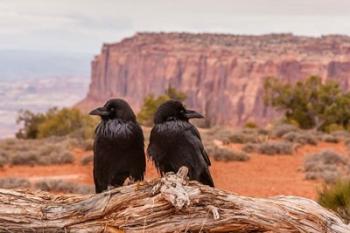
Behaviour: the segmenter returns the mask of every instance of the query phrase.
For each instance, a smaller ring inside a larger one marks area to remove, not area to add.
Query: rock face
[[[273,34],[258,36],[242,36],[218,34],[160,33],[139,33],[132,37],[125,39],[118,43],[104,45],[100,54],[92,61],[91,82],[89,91],[86,98],[76,105],[86,110],[105,102],[108,98],[115,97],[125,98],[132,106],[137,113],[144,97],[151,93],[156,95],[160,94],[170,85],[186,93],[188,97],[186,104],[204,114],[212,125],[218,124],[225,125],[240,125],[247,121],[262,123],[272,120],[276,115],[272,110],[265,107],[262,100],[263,92],[262,85],[265,77],[272,76],[291,82],[306,78],[311,75],[317,75],[325,79],[331,79],[339,81],[344,88],[348,88],[350,80],[350,37],[337,35],[317,37],[302,37],[289,34]]]

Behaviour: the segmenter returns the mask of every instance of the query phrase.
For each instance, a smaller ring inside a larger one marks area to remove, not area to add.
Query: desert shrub
[[[89,194],[94,192],[92,186],[79,184],[61,180],[46,179],[48,180],[42,180],[35,183],[35,188],[40,190],[49,192],[66,193],[74,193],[85,194]]]
[[[318,200],[319,204],[336,212],[348,223],[350,222],[350,180],[339,180],[334,184],[327,186],[324,187],[323,190],[319,191],[318,196]]]
[[[214,146],[207,150],[208,155],[214,158],[214,160],[219,161],[246,161],[250,159],[249,155],[242,151],[240,151],[223,147],[220,147]]]
[[[338,124],[336,130],[343,128],[345,129],[349,124],[350,116],[350,111],[348,107],[350,103],[350,92],[345,92],[335,80],[323,82],[320,77],[312,76],[304,80],[299,81],[295,83],[289,83],[279,79],[273,78],[266,79],[264,85],[264,100],[266,105],[274,107],[284,111],[286,119],[296,121],[302,129],[309,129],[314,128],[320,130],[326,131]]]
[[[70,151],[59,151],[55,150],[57,151],[52,151],[49,156],[41,156],[39,162],[39,164],[45,165],[58,164],[69,164],[74,162],[74,157]]]
[[[262,128],[258,128],[257,131],[258,134],[261,135],[269,135],[271,132],[269,130]]]
[[[81,141],[81,146],[84,150],[89,151],[89,150],[93,150],[94,142],[94,140],[92,139],[88,139],[84,140],[82,143]]]
[[[226,129],[228,128],[218,127],[212,127],[214,128],[210,128],[207,132],[202,132],[201,135],[203,136],[203,140],[209,139],[208,140],[210,141],[215,140],[224,141],[228,139],[233,133],[232,130]]]
[[[350,132],[348,131],[342,130],[340,131],[334,131],[330,133],[332,135],[338,138],[345,139],[350,138]]]
[[[25,188],[29,188],[31,185],[30,181],[26,179],[14,177],[7,177],[5,178],[1,178],[0,181],[0,188],[11,189]]]
[[[17,152],[11,157],[10,162],[13,165],[32,165],[39,164],[39,159],[36,153],[34,152]]]
[[[205,146],[204,147],[206,152],[209,156],[213,156],[211,155],[215,154],[215,152],[217,148],[217,146],[212,143],[207,143],[203,145]]]
[[[65,108],[61,109],[53,108],[44,113],[35,113],[28,111],[21,111],[18,116],[17,123],[21,125],[21,127],[15,136],[18,138],[26,139],[45,138],[52,136],[62,136],[71,135],[78,138],[92,138],[94,134],[94,130],[97,123],[97,119],[81,113],[78,109],[71,109]]]
[[[253,143],[249,143],[245,144],[242,148],[242,151],[247,152],[245,153],[250,153],[258,151],[259,147],[259,144]]]
[[[178,91],[174,88],[173,87],[169,87],[169,88],[165,90],[164,94],[157,96],[157,97],[152,94],[149,95],[144,98],[142,106],[140,111],[137,115],[138,122],[139,122],[143,125],[147,126],[151,126],[153,123],[154,114],[160,105],[168,100],[173,99],[181,101],[183,101],[186,99],[186,95],[182,92]]]
[[[273,129],[271,133],[273,137],[277,137],[278,138],[282,137],[286,134],[291,132],[295,132],[299,130],[296,126],[288,124],[277,124]]]
[[[223,142],[226,143],[237,143],[241,144],[250,143],[256,143],[260,141],[258,135],[259,134],[253,133],[247,133],[247,131],[243,131],[245,132],[236,132],[232,134],[228,138],[228,139]]]
[[[262,154],[271,155],[289,155],[293,154],[294,150],[294,144],[289,142],[266,142],[258,145],[258,152]]]
[[[0,160],[5,164],[9,163],[13,165],[36,165],[63,164],[70,163],[74,162],[74,157],[70,151],[72,140],[69,138],[64,139],[60,138],[46,138],[48,139],[26,140],[16,140],[10,143],[5,140],[0,142]]]
[[[288,141],[291,142],[303,144],[317,145],[317,137],[311,134],[311,133],[300,131],[292,131],[294,132],[289,132],[283,135],[282,137],[283,139]]]
[[[8,163],[8,159],[4,156],[3,157],[0,151],[0,168],[3,168],[5,164],[6,165]]]
[[[90,164],[93,160],[93,155],[91,154],[87,155],[86,155],[80,160],[82,161],[80,161],[82,165],[86,165]]]
[[[344,143],[348,150],[350,150],[350,138],[348,138],[344,140]]]
[[[11,159],[11,164],[16,165],[39,165],[62,164],[74,163],[74,158],[71,152],[59,145],[51,144],[44,144],[40,146],[32,151],[21,151],[16,153]]]
[[[305,179],[323,179],[326,183],[330,183],[334,182],[343,175],[350,173],[349,172],[349,167],[346,159],[342,156],[333,151],[329,150],[324,150],[319,153],[313,154],[306,157],[304,163]]]
[[[270,155],[292,155],[295,149],[295,144],[288,142],[280,142],[276,141],[274,142],[252,143],[248,143],[242,147],[242,151],[249,153],[256,152],[261,154]]]
[[[329,134],[324,134],[320,136],[320,139],[325,142],[332,143],[339,143],[340,139],[339,141],[339,138],[333,135]]]

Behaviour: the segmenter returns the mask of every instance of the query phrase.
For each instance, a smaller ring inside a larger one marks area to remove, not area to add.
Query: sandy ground
[[[323,149],[330,149],[343,154],[348,154],[346,147],[342,144],[319,143],[317,146],[304,146],[296,151],[294,155],[269,156],[252,153],[250,161],[240,162],[224,162],[212,161],[211,172],[217,187],[232,192],[243,195],[259,197],[263,197],[279,195],[296,195],[314,199],[317,197],[317,190],[322,187],[322,183],[315,181],[308,181],[304,179],[303,167],[304,157],[308,154],[317,152]],[[5,167],[0,170],[0,177],[24,177],[34,182],[43,178],[56,179],[64,179],[80,183],[93,184],[92,173],[92,165],[83,166],[79,163],[82,157],[93,152],[86,152],[79,150],[73,150],[77,161],[72,165],[46,166],[21,166]],[[146,180],[158,177],[156,169],[148,161],[146,176]],[[238,148],[242,145],[232,145]]]

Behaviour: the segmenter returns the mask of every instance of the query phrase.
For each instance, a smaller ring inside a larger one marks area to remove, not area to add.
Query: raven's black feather
[[[96,193],[99,193],[106,190],[110,186],[121,186],[127,177],[130,177],[137,181],[144,179],[145,166],[144,143],[144,139],[142,130],[135,120],[134,114],[131,109],[125,101],[118,99],[108,101],[104,107],[99,109],[100,112],[96,111],[95,115],[103,114],[101,111],[113,112],[108,114],[105,112],[102,118],[102,120],[97,127],[94,145],[94,167],[93,171]]]
[[[207,185],[214,186],[214,184],[208,168],[211,164],[207,154],[203,146],[199,132],[186,118],[186,110],[179,101],[168,101],[157,110],[155,124],[151,132],[150,141],[147,151],[148,155],[154,162],[161,175],[170,171],[177,172],[181,166],[185,166],[189,168],[189,178],[200,182]]]

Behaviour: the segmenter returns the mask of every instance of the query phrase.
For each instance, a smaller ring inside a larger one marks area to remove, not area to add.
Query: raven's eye
[[[111,106],[110,111],[114,111],[115,109],[116,108],[112,107]]]

